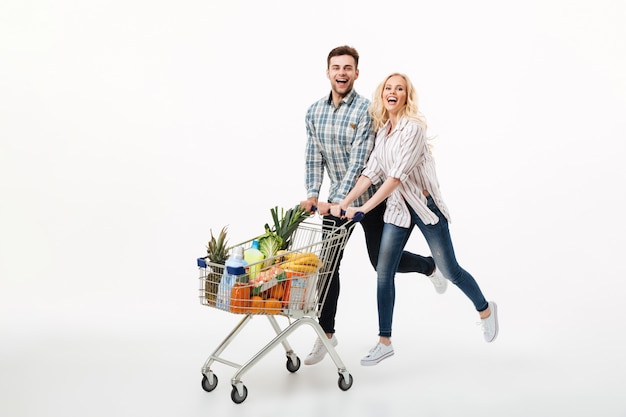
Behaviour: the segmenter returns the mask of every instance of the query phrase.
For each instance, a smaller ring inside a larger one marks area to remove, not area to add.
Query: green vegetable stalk
[[[294,207],[289,209],[285,212],[282,208],[280,214],[281,217],[279,219],[278,207],[272,208],[271,213],[274,224],[274,233],[282,239],[282,244],[280,249],[286,249],[289,247],[291,235],[293,234],[298,227],[300,223],[310,216],[309,212],[308,212],[298,204]],[[266,223],[265,227],[267,231],[269,227]]]
[[[298,204],[293,208],[287,210],[281,209],[279,218],[278,207],[271,208],[271,213],[274,225],[273,229],[267,224],[265,224],[265,234],[258,238],[259,244],[259,249],[264,255],[266,259],[274,257],[279,250],[288,248],[290,244],[290,239],[292,235],[298,227],[301,222],[311,215]]]

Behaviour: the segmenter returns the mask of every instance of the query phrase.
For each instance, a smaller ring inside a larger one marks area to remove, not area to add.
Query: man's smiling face
[[[330,59],[329,67],[327,70],[327,77],[330,79],[332,92],[340,97],[345,97],[353,88],[354,81],[358,78],[358,70],[356,67],[356,63],[353,57],[349,55],[343,55],[339,56],[335,56]]]

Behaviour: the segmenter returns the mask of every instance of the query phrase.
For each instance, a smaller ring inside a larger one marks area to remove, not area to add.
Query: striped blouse
[[[365,169],[362,174],[370,178],[374,184],[382,183],[388,177],[398,178],[401,182],[388,198],[384,221],[398,226],[407,228],[412,225],[411,216],[405,202],[409,204],[425,224],[436,224],[440,219],[427,206],[427,201],[423,191],[428,192],[433,198],[438,207],[449,222],[450,220],[448,210],[442,199],[436,174],[434,158],[429,150],[424,129],[418,122],[402,118],[393,131],[388,134],[390,122],[388,121],[377,133],[375,147]]]

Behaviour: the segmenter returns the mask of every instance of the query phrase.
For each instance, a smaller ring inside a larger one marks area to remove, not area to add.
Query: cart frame
[[[235,313],[215,300],[219,295],[215,293],[215,276],[224,273],[224,266],[209,262],[206,257],[197,259],[200,275],[200,300],[202,305],[229,311],[235,314],[242,314],[243,318],[238,323],[209,356],[202,367],[202,388],[209,393],[217,387],[218,379],[211,367],[215,361],[237,369],[231,379],[231,400],[239,405],[247,398],[248,390],[242,380],[243,375],[279,344],[283,346],[287,358],[286,367],[289,372],[294,373],[301,367],[300,359],[290,345],[287,338],[302,325],[310,325],[317,334],[337,368],[339,389],[346,391],[352,386],[353,378],[346,367],[317,320],[325,301],[329,285],[338,264],[338,255],[343,251],[354,226],[354,222],[348,222],[340,226],[325,220],[320,223],[308,220],[301,223],[292,236],[290,246],[278,256],[272,257],[251,265],[261,264],[266,269],[277,264],[281,266],[280,261],[289,255],[305,253],[313,253],[317,255],[321,264],[319,270],[305,275],[307,282],[305,296],[301,303],[283,302],[282,307],[276,311],[269,310],[257,311],[237,309]],[[224,352],[250,322],[255,315],[265,315],[275,333],[274,337],[262,348],[242,364],[231,361],[223,357]],[[289,325],[282,330],[276,319],[277,314],[289,318]],[[249,247],[256,237],[235,246]],[[271,281],[264,284],[268,288],[278,283]]]

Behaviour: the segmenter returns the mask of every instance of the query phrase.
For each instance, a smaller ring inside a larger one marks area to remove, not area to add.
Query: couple
[[[359,75],[357,50],[348,46],[340,46],[329,52],[326,72],[331,84],[331,93],[309,107],[306,116],[307,133],[305,183],[308,198],[300,203],[307,211],[317,207],[319,213],[339,225],[349,221],[358,212],[366,213],[360,223],[363,228],[370,262],[377,272],[377,290],[379,325],[379,342],[360,362],[365,366],[375,365],[394,354],[391,339],[395,293],[394,278],[396,272],[417,272],[428,276],[439,294],[444,294],[449,279],[470,299],[479,315],[485,342],[492,342],[498,336],[497,305],[486,300],[474,278],[457,263],[448,227],[449,215],[440,193],[434,162],[427,143],[426,124],[418,109],[415,89],[408,77],[398,73],[391,74],[377,87],[371,103],[352,88]],[[341,251],[319,319],[320,325],[333,346],[337,345],[334,325],[340,287],[339,266],[343,255]],[[405,251],[404,247],[415,224],[420,229],[434,257],[425,257]],[[310,365],[320,362],[326,354],[326,349],[319,337],[304,363]],[[317,200],[325,171],[330,179],[328,203]]]

